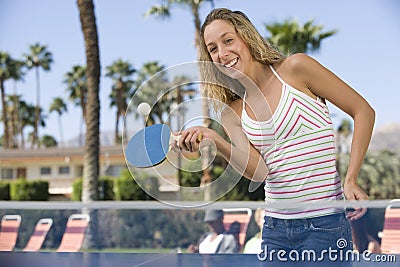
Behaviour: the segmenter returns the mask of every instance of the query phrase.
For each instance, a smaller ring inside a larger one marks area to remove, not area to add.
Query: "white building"
[[[0,150],[0,180],[14,180],[20,177],[23,177],[28,180],[35,180],[39,179],[49,181],[49,193],[55,195],[68,195],[72,193],[72,185],[75,179],[83,176],[83,165],[84,147],[74,147],[72,148],[51,148],[31,150]],[[126,168],[126,164],[121,145],[115,146],[102,147],[100,150],[100,176],[118,177],[122,169]]]

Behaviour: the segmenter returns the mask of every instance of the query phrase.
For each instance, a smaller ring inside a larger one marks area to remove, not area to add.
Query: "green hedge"
[[[99,182],[99,200],[113,200],[115,199],[114,188],[114,179],[109,177],[100,177]],[[71,198],[74,201],[81,201],[82,194],[83,178],[79,178],[74,181],[73,186],[73,190]]]
[[[48,188],[49,190],[49,185],[48,181],[36,180],[31,181],[19,179],[10,183],[10,196],[11,200],[18,201],[47,201],[49,197]]]
[[[152,177],[142,172],[140,175],[135,175],[135,179],[133,179],[129,170],[124,170],[119,178],[101,177],[99,180],[99,200],[151,200],[155,199],[158,195],[158,187],[159,185],[157,177]],[[71,198],[74,201],[81,201],[82,189],[82,178],[79,178],[74,181],[73,186],[73,190]],[[138,184],[136,180],[140,179],[140,183],[144,188],[143,190]],[[145,192],[151,192],[149,194]]]
[[[72,195],[71,196],[71,200],[74,201],[81,201],[82,191],[82,185],[83,179],[81,178],[77,178],[73,183],[72,187],[73,187]]]
[[[115,185],[116,199],[119,200],[151,200],[155,199],[158,195],[158,189],[159,185],[157,177],[152,177],[145,173],[135,174],[135,179],[133,179],[129,170],[124,170],[119,178],[115,181]],[[140,185],[144,186],[144,189],[136,182],[140,180]],[[151,193],[149,194],[145,192]]]
[[[114,188],[114,179],[109,177],[101,177],[99,181],[99,200],[113,200],[115,199]]]
[[[191,170],[197,170],[201,169],[201,163],[198,159],[197,161],[190,162],[186,165],[182,167],[185,167],[181,171],[181,179],[180,184],[185,187],[199,187],[201,183],[201,178],[203,175],[203,171],[190,171]],[[184,171],[187,170],[189,170],[188,171]]]
[[[10,197],[10,186],[9,182],[2,181],[1,183],[0,181],[0,200],[8,200],[12,199]]]

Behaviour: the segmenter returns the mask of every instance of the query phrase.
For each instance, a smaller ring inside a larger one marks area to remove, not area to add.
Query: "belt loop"
[[[305,218],[307,219],[303,219],[303,221],[304,229],[308,229],[310,224],[309,222],[309,218]]]
[[[275,218],[269,216],[265,216],[265,223],[268,228],[274,228],[276,224]]]
[[[283,221],[286,227],[292,227],[293,223],[292,224],[293,221],[289,219],[283,219]]]

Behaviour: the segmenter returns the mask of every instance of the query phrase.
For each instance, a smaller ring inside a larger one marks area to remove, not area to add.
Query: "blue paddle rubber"
[[[171,132],[169,126],[165,124],[154,124],[143,129],[136,133],[129,141],[125,152],[128,163],[134,166],[139,168],[143,168],[155,166],[163,162],[167,155],[169,151]]]

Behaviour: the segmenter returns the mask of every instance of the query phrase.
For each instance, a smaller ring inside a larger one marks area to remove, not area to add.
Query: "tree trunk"
[[[3,122],[4,126],[3,143],[2,145],[4,149],[8,149],[9,147],[9,132],[7,112],[7,105],[5,99],[5,93],[4,82],[1,78],[0,84],[1,94],[2,110]]]
[[[37,66],[35,67],[36,79],[36,103],[35,112],[34,129],[31,148],[32,147],[33,149],[36,144],[38,149],[39,147],[40,149],[39,134],[39,130],[40,110],[40,82],[39,67]]]
[[[212,181],[210,160],[211,156],[209,147],[204,147],[202,158],[202,163],[203,175],[201,179],[201,186],[206,185]],[[199,5],[193,2],[191,7],[194,20],[195,30],[195,45],[197,53],[197,61],[200,57],[200,36],[201,24],[199,16]],[[209,107],[207,101],[203,100],[202,102],[203,124],[204,127],[209,127],[210,123]],[[207,189],[204,193],[204,201],[211,201],[211,194],[209,190],[208,191],[209,187],[204,187]],[[204,167],[208,165],[210,167]]]
[[[119,122],[120,114],[119,109],[117,106],[116,119],[115,125],[114,138],[114,142],[116,146],[119,142]]]
[[[86,75],[88,87],[87,96],[87,103],[85,112],[86,132],[85,152],[83,166],[84,170],[83,177],[82,200],[84,202],[94,201],[98,200],[99,155],[99,135],[100,123],[99,119],[100,111],[99,93],[100,75],[100,65],[98,39],[96,20],[94,10],[94,6],[92,0],[77,0],[80,16],[80,21],[85,43],[86,59]],[[84,244],[84,247],[88,248],[99,247],[97,236],[97,213],[93,210],[83,211],[89,213],[91,220]]]
[[[19,147],[21,145],[19,144],[18,143],[18,131],[19,127],[18,110],[18,100],[15,88],[15,81],[14,83],[14,89],[12,102],[11,117],[11,125],[12,129],[11,130],[10,143],[12,144],[11,147],[14,148],[14,149]]]
[[[17,114],[15,102],[15,93],[14,96],[11,110],[10,114],[11,130],[9,136],[9,144],[10,148],[14,149],[18,148],[18,145],[16,141],[16,134],[18,121],[17,116]]]
[[[123,108],[123,101],[122,97],[123,83],[120,79],[117,84],[117,89],[116,87],[117,92],[116,99],[116,105],[117,111],[116,116],[115,135],[115,144],[119,144],[120,143],[119,126],[119,122],[120,118],[124,111]]]
[[[60,139],[61,147],[65,147],[63,133],[61,118],[61,116],[59,113],[58,118],[59,129],[60,135]]]

